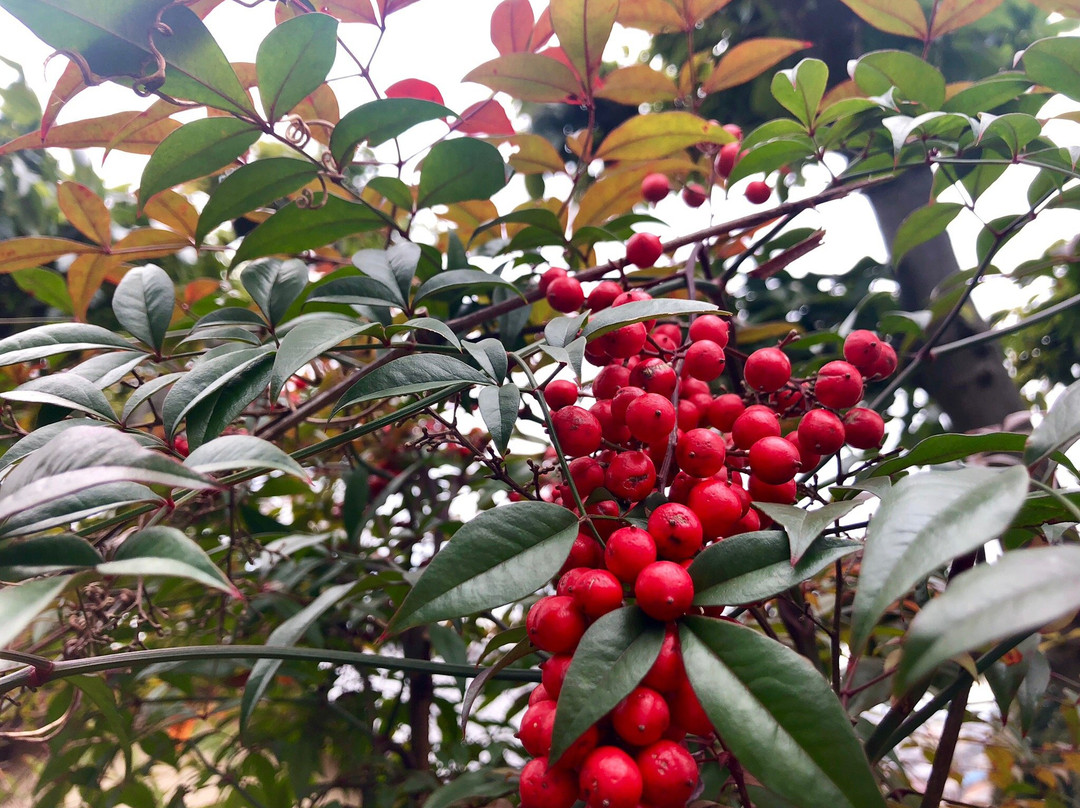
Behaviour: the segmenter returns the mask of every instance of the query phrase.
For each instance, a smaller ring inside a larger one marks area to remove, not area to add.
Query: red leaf
[[[88,86],[85,82],[81,71],[74,62],[70,61],[53,89],[42,116],[40,135],[44,139],[64,105]]]
[[[551,39],[554,34],[554,29],[551,17],[550,8],[546,7],[538,19],[534,28],[530,44],[531,50],[536,51],[542,47]]]
[[[452,128],[465,134],[484,134],[498,136],[511,136],[516,134],[515,130],[504,109],[497,101],[491,99],[471,105],[462,113],[460,119]]]
[[[377,0],[380,11],[383,18],[418,1],[419,0]]]
[[[419,79],[405,79],[392,85],[384,91],[387,98],[409,98],[425,100],[444,105],[443,97],[437,87],[430,83]]]
[[[491,18],[491,41],[501,54],[528,51],[534,27],[533,11],[529,0],[504,0],[495,8]]]
[[[358,23],[379,24],[376,16],[370,0],[323,0],[320,6],[321,11],[334,17],[345,23]]]

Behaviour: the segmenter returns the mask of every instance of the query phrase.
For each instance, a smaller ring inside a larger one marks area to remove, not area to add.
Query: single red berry
[[[541,683],[531,691],[528,702],[529,706],[531,706],[537,703],[547,701],[554,701]]]
[[[658,333],[655,328],[649,335],[648,340],[641,353],[647,356],[653,356],[663,358],[669,358],[674,355],[679,346],[678,342],[665,333]]]
[[[557,700],[572,660],[572,655],[568,653],[560,653],[550,657],[540,665],[541,669],[542,683],[546,690]]]
[[[573,459],[569,464],[569,471],[574,484],[582,498],[586,500],[597,488],[604,486],[605,474],[604,469],[596,459],[589,457],[582,457]]]
[[[676,410],[669,400],[660,394],[648,393],[633,400],[626,409],[626,423],[632,435],[637,439],[648,444],[653,444],[667,439],[676,425]]]
[[[621,364],[609,364],[602,368],[593,381],[592,386],[592,393],[596,399],[612,399],[624,387],[628,385],[631,371]]]
[[[556,589],[556,594],[559,596],[572,597],[578,582],[584,574],[590,571],[589,567],[576,566],[566,570],[559,578]]]
[[[172,448],[176,453],[183,457],[187,457],[190,451],[189,442],[185,436],[181,435],[176,437],[173,439]]]
[[[752,474],[749,479],[748,488],[749,495],[754,502],[769,502],[781,504],[793,504],[797,497],[797,485],[794,479],[777,485],[767,483],[756,476]]]
[[[714,162],[714,169],[716,173],[720,178],[725,179],[729,177],[734,167],[740,156],[740,151],[741,147],[739,142],[733,142],[722,145]]]
[[[695,208],[701,207],[708,200],[708,194],[705,188],[701,185],[697,183],[690,183],[684,187],[681,194],[684,202],[690,207]]]
[[[541,293],[546,295],[547,291],[552,283],[556,280],[563,279],[569,277],[568,272],[564,269],[560,267],[551,267],[542,274],[539,281],[539,289]]]
[[[694,591],[693,583],[687,570],[676,562],[660,560],[649,565],[641,571],[634,584],[634,593],[639,607],[648,615],[659,620],[673,620],[685,614],[693,603]]]
[[[661,692],[667,692],[675,689],[686,678],[681,653],[678,630],[675,624],[669,624],[665,632],[665,636],[656,660],[642,681],[642,685]]]
[[[781,437],[770,436],[757,441],[749,450],[749,460],[752,473],[764,482],[773,485],[779,485],[794,479],[801,467],[801,459],[798,448],[793,444]]]
[[[622,749],[612,746],[601,746],[592,751],[582,765],[579,777],[580,794],[589,808],[637,808],[642,792],[642,777],[635,761]]]
[[[690,492],[694,486],[701,482],[701,478],[694,477],[683,472],[679,471],[675,476],[671,484],[668,494],[669,501],[681,504],[687,504]]]
[[[641,751],[636,759],[643,780],[643,799],[647,804],[682,808],[694,793],[699,777],[698,764],[688,750],[672,740],[660,740]]]
[[[602,310],[611,306],[614,301],[623,291],[621,286],[617,283],[613,281],[602,281],[588,294],[587,303],[588,308],[594,312]]]
[[[706,314],[696,317],[690,326],[688,334],[691,341],[710,340],[722,348],[727,346],[729,339],[729,325],[727,321],[716,315]]]
[[[599,745],[601,738],[599,728],[594,724],[570,745],[555,764],[557,768],[569,770],[578,771],[588,756]]]
[[[854,406],[863,396],[863,378],[858,369],[850,363],[838,360],[827,363],[818,372],[814,388],[814,394],[818,401],[825,406],[836,409],[843,409]]]
[[[648,521],[648,531],[655,541],[658,557],[674,561],[681,561],[692,558],[702,548],[703,530],[701,521],[696,513],[687,506],[674,502],[668,502],[657,507],[650,515]]]
[[[727,393],[716,397],[710,405],[707,415],[708,422],[715,428],[723,432],[730,432],[737,417],[743,413],[746,407],[741,397],[737,394]]]
[[[681,397],[691,399],[695,396],[702,395],[708,396],[711,404],[711,395],[708,383],[685,374],[680,380],[678,385]]]
[[[527,634],[534,645],[542,650],[555,654],[571,651],[576,647],[587,627],[584,615],[576,605],[571,597],[555,595],[543,597],[532,606],[527,615],[526,626]]]
[[[620,513],[619,504],[613,500],[609,499],[587,505],[586,513],[590,515],[609,518],[599,518],[590,520],[602,539],[606,540],[614,532],[626,524],[623,520],[610,517],[618,517]]]
[[[801,471],[808,471],[815,468],[821,463],[822,455],[816,453],[802,446],[799,441],[798,430],[785,434],[784,439],[788,441],[797,448],[801,461]]]
[[[584,292],[579,281],[574,278],[567,277],[554,280],[548,287],[545,296],[550,306],[557,311],[564,313],[575,312],[581,308],[585,300]]]
[[[578,779],[573,772],[565,769],[549,767],[548,757],[540,757],[527,762],[521,772],[519,785],[520,801],[520,808],[572,808],[578,797],[579,785]]]
[[[573,543],[570,554],[561,571],[562,572],[568,571],[574,568],[596,568],[602,565],[602,549],[591,530],[583,527],[579,532]]]
[[[771,398],[774,409],[784,417],[795,415],[806,410],[809,387],[806,383],[793,384],[789,383],[773,394]]]
[[[745,196],[748,201],[756,205],[766,203],[771,195],[772,191],[770,187],[766,182],[758,180],[748,183],[745,190]]]
[[[743,512],[741,502],[729,483],[711,478],[700,483],[692,489],[687,503],[689,507],[700,519],[705,538],[713,538],[721,535],[739,519]]]
[[[648,335],[644,323],[632,323],[602,335],[599,339],[608,355],[616,359],[627,359],[640,353],[647,343]]]
[[[641,184],[641,192],[644,199],[649,202],[654,203],[658,202],[667,197],[671,190],[670,181],[666,175],[659,173],[652,173],[645,176]]]
[[[677,375],[671,365],[658,358],[649,358],[635,365],[629,375],[629,384],[643,388],[646,392],[658,394],[666,398],[670,398],[678,383]]]
[[[881,351],[878,358],[872,367],[867,373],[867,376],[872,379],[882,379],[886,378],[894,373],[898,365],[898,359],[895,351],[892,346],[886,343],[881,343]]]
[[[709,340],[698,340],[689,346],[684,357],[684,368],[691,377],[707,382],[711,381],[719,377],[723,372],[726,360],[723,348]]]
[[[759,440],[765,437],[778,436],[782,433],[778,414],[770,408],[763,405],[752,405],[744,410],[733,422],[731,431],[734,445],[740,449],[747,450]]]
[[[614,708],[612,715],[612,724],[617,734],[627,743],[634,746],[646,746],[660,740],[670,723],[670,712],[666,701],[660,693],[650,688],[638,686]]]
[[[838,451],[843,446],[845,438],[845,431],[843,422],[833,413],[827,410],[816,408],[807,412],[800,422],[797,432],[799,448],[817,455],[830,455]]]
[[[604,549],[604,564],[620,581],[632,585],[642,569],[657,560],[657,547],[654,539],[650,533],[637,527],[623,527],[610,534]]]
[[[547,755],[550,751],[555,718],[556,702],[548,700],[531,706],[526,710],[522,718],[520,729],[517,736],[525,750],[529,755],[535,758]]]
[[[550,408],[556,410],[575,404],[579,396],[579,388],[573,381],[556,379],[548,383],[544,390],[544,398]]]
[[[658,236],[650,233],[636,233],[626,242],[626,261],[643,269],[654,266],[656,262],[662,254],[663,250],[662,244]]]
[[[551,419],[555,434],[564,453],[570,457],[579,457],[590,454],[599,448],[602,440],[602,427],[595,415],[578,406],[568,406],[553,413]]]
[[[676,445],[676,460],[681,470],[694,477],[705,478],[717,473],[725,465],[726,453],[723,438],[716,432],[703,428],[697,428],[685,432],[679,439]]]
[[[626,420],[626,412],[629,405],[632,401],[641,396],[645,395],[645,391],[641,388],[633,386],[627,386],[620,389],[616,394],[612,400],[612,416],[617,423],[625,424]]]
[[[884,421],[880,414],[868,408],[853,408],[844,415],[844,423],[846,430],[846,438],[848,445],[858,449],[875,449],[880,447],[884,438]]]
[[[732,529],[733,531],[732,535],[759,531],[762,527],[759,515],[757,511],[751,508],[736,522]]]
[[[681,431],[685,431],[692,430],[698,427],[701,419],[701,413],[697,405],[691,401],[684,399],[680,399],[677,406],[677,428]]]
[[[673,723],[681,727],[691,734],[702,736],[711,734],[713,730],[712,724],[691,685],[688,679],[684,676],[678,687],[669,696],[668,701]]]
[[[623,588],[618,578],[608,570],[595,569],[584,572],[574,584],[572,597],[577,605],[589,619],[594,620],[622,606],[623,598]]]
[[[628,442],[631,436],[625,424],[617,423],[612,414],[612,400],[599,400],[589,407],[589,411],[595,416],[601,425],[603,439],[614,444],[622,444]]]
[[[632,502],[642,501],[651,492],[656,482],[656,472],[653,461],[642,451],[621,452],[608,467],[606,475],[606,488],[617,497]]]
[[[864,374],[872,371],[881,355],[882,344],[877,334],[868,330],[854,330],[846,337],[843,346],[844,358]]]
[[[747,384],[753,389],[760,392],[775,392],[788,382],[791,376],[791,363],[785,353],[779,348],[764,348],[753,352],[748,356],[744,365],[744,378]]]
[[[741,141],[743,138],[743,132],[741,128],[738,124],[728,123],[722,126],[723,129],[734,137],[737,141]]]

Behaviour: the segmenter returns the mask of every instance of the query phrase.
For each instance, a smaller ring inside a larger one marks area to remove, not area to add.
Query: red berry
[[[710,405],[707,415],[708,422],[715,428],[724,432],[730,432],[737,417],[742,414],[746,407],[741,397],[736,394],[727,393],[716,397]]]
[[[650,233],[636,233],[626,242],[626,261],[643,269],[654,266],[656,262],[662,254],[663,250],[662,244],[658,236]]]
[[[670,723],[670,712],[666,702],[661,694],[649,687],[637,687],[613,709],[612,723],[616,732],[626,743],[636,746],[645,746],[660,740]]]
[[[702,548],[703,532],[701,520],[693,510],[686,506],[675,502],[668,502],[657,507],[650,515],[648,521],[648,531],[655,541],[658,557],[674,561],[681,561],[692,558]]]
[[[642,777],[636,763],[624,750],[613,746],[601,746],[592,751],[582,765],[579,778],[580,793],[589,808],[636,808],[642,793]]]
[[[801,471],[808,471],[817,467],[821,463],[822,456],[811,449],[805,448],[800,444],[797,430],[787,434],[784,438],[797,448],[801,459]]]
[[[561,596],[572,597],[578,582],[585,573],[590,571],[590,567],[584,567],[576,566],[566,570],[559,578],[556,589],[556,595]]]
[[[690,183],[684,187],[681,194],[684,202],[690,207],[695,208],[702,206],[708,200],[708,194],[704,187],[696,183]]]
[[[597,726],[593,725],[568,747],[556,763],[557,768],[578,771],[590,753],[597,747],[600,741],[600,732]]]
[[[663,692],[674,690],[686,677],[681,655],[678,630],[674,624],[669,624],[659,653],[656,660],[642,681],[641,685]]]
[[[722,145],[714,162],[714,169],[718,177],[725,179],[729,177],[735,165],[739,158],[741,146],[739,142],[733,142]]]
[[[722,348],[727,346],[729,339],[729,325],[727,321],[716,315],[706,314],[699,316],[691,323],[688,334],[691,341],[710,340]]]
[[[748,449],[759,440],[765,437],[781,435],[781,430],[778,413],[763,405],[752,405],[744,410],[734,421],[731,431],[734,444],[740,449]]]
[[[691,401],[682,398],[678,403],[677,410],[677,428],[681,431],[695,430],[700,422],[701,417],[701,413],[697,406]]]
[[[630,370],[622,365],[610,364],[603,367],[592,382],[592,393],[596,399],[612,399],[619,391],[629,383]]]
[[[844,358],[863,373],[869,373],[874,367],[881,355],[882,344],[877,334],[868,330],[854,330],[846,338],[843,345]]]
[[[779,485],[794,479],[801,467],[801,459],[798,448],[790,442],[781,437],[771,436],[758,441],[749,449],[749,460],[752,473],[764,482],[773,485]]]
[[[569,464],[570,475],[579,494],[583,499],[587,499],[596,489],[604,486],[605,472],[602,466],[596,459],[589,457],[581,457],[573,459]]]
[[[551,418],[555,434],[564,453],[570,457],[579,457],[590,454],[599,448],[602,440],[602,427],[596,416],[581,407],[569,406],[554,412]]]
[[[791,363],[785,353],[779,348],[764,348],[753,352],[747,357],[744,367],[744,378],[747,384],[753,389],[760,392],[775,392],[788,382],[791,376]]]
[[[641,396],[645,395],[645,391],[641,388],[633,386],[627,386],[620,389],[616,394],[612,400],[612,416],[616,422],[625,425],[627,408],[632,401]]]
[[[530,694],[528,702],[529,706],[545,701],[554,701],[541,683],[535,687]]]
[[[558,267],[551,267],[542,274],[539,281],[539,289],[541,293],[546,295],[547,291],[552,283],[556,280],[568,278],[568,273],[565,269]]]
[[[598,400],[588,409],[596,417],[601,425],[603,439],[611,443],[620,444],[627,442],[630,438],[630,434],[624,424],[617,423],[612,416],[612,400]]]
[[[634,502],[642,501],[651,492],[656,482],[656,472],[653,461],[644,452],[638,451],[621,452],[608,467],[606,475],[606,488],[618,498]]]
[[[724,442],[719,434],[709,429],[697,428],[685,432],[679,439],[676,445],[676,460],[681,470],[694,477],[705,478],[717,473],[724,465],[726,457]]]
[[[640,353],[647,343],[648,333],[644,323],[632,323],[607,333],[599,338],[603,345],[604,350],[614,359],[627,359]]]
[[[572,597],[555,595],[543,597],[532,606],[527,615],[526,626],[527,634],[534,645],[542,650],[555,654],[571,651],[576,647],[587,627],[583,614],[575,604]]]
[[[745,190],[745,196],[748,201],[755,205],[767,202],[771,195],[772,191],[770,187],[766,182],[758,180],[748,183]]]
[[[557,311],[564,313],[574,312],[580,309],[584,303],[585,298],[580,282],[573,278],[558,278],[550,284],[545,295],[546,299],[551,307]]]
[[[753,502],[769,502],[783,504],[792,504],[796,501],[797,493],[797,485],[793,479],[787,482],[776,485],[767,483],[752,474],[749,479],[748,490]]]
[[[573,587],[573,600],[588,618],[594,620],[620,607],[623,601],[623,593],[622,584],[616,576],[607,570],[595,569],[586,571],[579,576]]]
[[[884,420],[877,412],[867,408],[853,408],[847,412],[843,419],[846,430],[846,438],[848,445],[858,449],[875,449],[880,447],[884,438]]]
[[[898,364],[898,358],[892,346],[886,343],[881,343],[881,351],[878,358],[872,367],[867,373],[868,377],[874,379],[882,379],[886,378],[894,373]]]
[[[588,294],[587,303],[588,308],[595,312],[610,307],[614,301],[623,291],[621,286],[617,283],[613,281],[602,281]]]
[[[604,564],[620,581],[632,585],[642,569],[657,560],[657,547],[654,539],[650,533],[637,527],[623,527],[610,534],[604,549]]]
[[[547,755],[550,750],[555,717],[556,702],[547,700],[531,706],[525,711],[517,737],[528,754],[535,758]]]
[[[541,664],[542,684],[555,700],[557,700],[572,660],[572,655],[568,653],[564,654],[559,653],[552,656]]]
[[[664,199],[670,192],[671,188],[669,180],[666,175],[658,173],[652,173],[645,176],[641,184],[641,192],[644,199],[652,203],[658,202]]]
[[[519,782],[520,808],[571,808],[577,800],[579,783],[573,772],[565,769],[549,767],[547,757],[539,757],[526,763],[521,773]]]
[[[842,409],[854,406],[863,396],[863,378],[858,369],[850,363],[838,360],[827,363],[818,372],[814,388],[814,394],[818,401],[825,406],[836,409]]]
[[[713,731],[713,727],[699,700],[685,676],[677,688],[669,697],[668,701],[672,716],[672,722],[685,729],[688,733],[696,735],[710,735]]]
[[[595,568],[602,565],[602,548],[590,530],[583,528],[579,532],[574,541],[569,555],[560,572],[564,573],[577,568]]]
[[[553,411],[575,404],[579,395],[579,388],[574,382],[567,380],[560,380],[556,379],[548,383],[544,390],[544,397],[548,405]]]
[[[707,382],[714,380],[722,374],[725,366],[725,356],[723,348],[709,340],[698,340],[689,346],[684,357],[684,368],[691,377]]]
[[[664,739],[656,742],[640,752],[636,759],[643,780],[643,799],[646,803],[657,806],[670,806],[681,808],[687,803],[697,786],[699,775],[697,762],[686,749],[673,741]]]
[[[797,432],[799,447],[809,453],[820,455],[830,455],[838,451],[844,443],[845,437],[844,425],[838,416],[827,410],[816,408],[807,412],[800,422]]]
[[[773,405],[777,412],[784,416],[799,414],[806,409],[809,387],[805,382],[795,385],[790,383],[774,393],[772,397]]]
[[[678,379],[674,370],[668,363],[658,358],[648,358],[635,365],[630,373],[629,384],[643,388],[646,392],[658,394],[666,398],[670,398],[678,383]]]
[[[744,510],[738,497],[733,491],[731,485],[720,480],[710,479],[700,483],[692,489],[687,503],[690,508],[700,519],[705,537],[712,538],[722,535],[740,518]]]
[[[737,141],[741,141],[743,138],[743,132],[739,124],[729,123],[723,125],[722,129],[732,135]]]
[[[689,609],[693,601],[694,593],[693,583],[687,570],[676,562],[662,560],[649,565],[642,570],[634,584],[634,593],[640,608],[648,615],[656,619],[666,621],[675,619],[685,614]]]
[[[620,512],[618,503],[610,499],[594,503],[586,507],[586,514],[604,517],[618,517]],[[591,520],[601,538],[606,540],[610,535],[625,524],[622,520],[611,518],[599,518]]]
[[[633,400],[626,409],[626,423],[632,435],[637,439],[648,444],[658,443],[667,439],[676,425],[676,410],[669,400],[660,394],[648,393]]]

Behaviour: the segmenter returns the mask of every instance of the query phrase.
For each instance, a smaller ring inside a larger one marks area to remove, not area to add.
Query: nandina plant
[[[1035,429],[952,433],[912,407],[935,360],[979,353],[1068,309],[1070,301],[994,330],[953,337],[976,286],[1047,208],[1076,209],[1076,152],[1044,131],[1038,108],[1053,91],[1077,99],[1075,37],[1018,43],[1022,56],[961,84],[942,72],[967,26],[1007,26],[1007,13],[1076,12],[1067,4],[894,3],[844,2],[867,36],[889,35],[892,48],[853,54],[852,79],[833,76],[802,39],[746,36],[718,1],[555,0],[545,9],[523,0],[491,4],[490,38],[499,55],[467,74],[492,96],[462,111],[447,107],[437,86],[408,76],[384,85],[373,68],[383,33],[434,0],[254,3],[246,13],[269,28],[253,64],[229,64],[215,39],[222,0],[0,1],[69,62],[34,128],[0,147],[0,160],[24,160],[41,148],[100,148],[149,155],[134,198],[102,190],[82,172],[47,189],[64,226],[0,241],[0,268],[50,314],[0,339],[6,449],[0,460],[0,631],[2,743],[48,745],[9,791],[42,804],[181,804],[192,789],[228,805],[450,804],[507,797],[525,808],[682,808],[691,803],[825,808],[939,804],[973,683],[986,677],[1008,730],[1050,732],[1054,700],[1068,704],[1071,691],[1048,689],[1052,641],[1080,604],[1075,497],[1057,476],[1080,429],[1080,387],[1068,387]],[[974,248],[978,263],[916,312],[900,312],[864,262],[843,277],[862,299],[813,293],[791,265],[849,234],[797,228],[795,219],[834,200],[926,179],[928,190],[889,239],[895,264],[929,246],[1014,164],[1038,172],[1020,209],[985,224]],[[664,38],[674,32],[686,46],[665,70],[601,62],[616,23]],[[149,108],[60,122],[66,101],[104,80],[156,97]],[[941,710],[947,712],[928,781],[916,788],[903,765],[879,765]],[[753,85],[773,105],[770,120],[714,120],[705,113]],[[514,125],[521,102],[536,114],[584,116],[558,143]],[[1019,274],[1066,285],[1076,245],[1031,260]],[[399,137],[433,131],[429,146],[409,156]],[[344,80],[368,99],[341,114]],[[707,205],[711,225],[694,231],[679,222]],[[723,206],[741,197],[756,207],[733,218]],[[348,76],[332,74],[338,52],[355,63]],[[364,53],[354,34],[379,29]]]

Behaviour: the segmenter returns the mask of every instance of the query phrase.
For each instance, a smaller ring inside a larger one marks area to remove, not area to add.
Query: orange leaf
[[[43,137],[47,134],[64,105],[88,86],[85,82],[82,72],[75,63],[69,62],[53,89],[42,116],[40,132]]]
[[[574,221],[574,232],[587,225],[602,225],[613,217],[631,210],[634,204],[642,201],[641,182],[648,173],[686,174],[698,168],[688,160],[670,159],[609,171],[600,177],[582,196]]]
[[[464,243],[469,243],[476,228],[498,216],[498,211],[494,204],[488,200],[475,200],[448,205],[446,212],[438,217],[456,224],[459,239]]]
[[[357,23],[378,24],[378,20],[371,4],[370,0],[324,0],[319,5],[320,11],[335,17],[345,23]]]
[[[134,115],[121,126],[117,127],[106,146],[106,154],[115,149],[123,151],[129,151],[124,146],[133,140],[138,141],[147,130],[153,130],[159,124],[169,119],[170,116],[183,108],[165,101],[159,100],[143,111]]]
[[[646,64],[637,64],[617,69],[606,76],[603,87],[594,94],[598,97],[603,98],[622,104],[635,106],[645,103],[651,103],[675,100],[678,92],[671,78],[661,71],[654,70]]]
[[[529,0],[503,0],[492,13],[490,31],[491,40],[500,54],[528,51],[534,27],[534,17],[532,7]]]
[[[551,17],[550,7],[545,7],[535,24],[530,42],[530,48],[535,51],[544,46],[551,39],[554,34],[554,30]]]
[[[886,32],[914,38],[925,41],[928,33],[927,22],[922,9],[917,0],[840,0],[857,15],[874,27]]]
[[[101,198],[88,188],[76,182],[61,182],[57,190],[57,197],[59,208],[70,224],[91,240],[107,246],[111,241],[111,222],[109,214]]]
[[[76,319],[81,321],[85,319],[90,302],[100,287],[108,272],[123,261],[115,256],[101,254],[79,255],[67,269],[67,283]]]
[[[739,85],[755,78],[787,57],[812,45],[808,41],[780,38],[756,38],[739,43],[724,54],[714,71],[703,87],[706,93],[711,93]]]
[[[183,297],[185,305],[190,305],[201,299],[217,292],[220,288],[220,283],[212,279],[198,279],[187,284],[184,288]]]
[[[540,54],[524,53],[511,53],[482,64],[465,76],[464,80],[483,84],[496,91],[505,92],[517,99],[542,103],[557,102],[580,92],[579,80],[570,69],[559,61]]]
[[[530,133],[516,135],[507,141],[512,145],[517,147],[516,153],[511,154],[508,160],[512,168],[519,173],[526,174],[535,174],[549,172],[560,172],[564,170],[565,166],[562,158],[551,143],[542,136]]]
[[[386,98],[409,98],[429,101],[440,105],[444,104],[443,96],[436,86],[429,82],[414,78],[400,80],[386,88],[385,93]]]
[[[714,14],[729,3],[732,0],[683,0],[684,12],[684,18],[687,25],[692,27],[703,21]]]
[[[60,238],[46,237],[23,237],[0,242],[0,273],[4,274],[49,263],[64,255],[99,252],[98,246]]]
[[[53,126],[43,139],[38,131],[27,134],[0,146],[0,156],[28,149],[39,149],[50,147],[76,149],[108,146],[117,130],[139,113],[127,111],[106,116]],[[113,147],[119,150],[137,154],[150,154],[165,137],[180,126],[179,122],[168,119],[160,121],[133,134],[131,138]]]
[[[685,23],[680,13],[671,5],[663,0],[635,0],[635,2],[621,3],[617,17],[617,21],[626,27],[641,29],[653,34],[685,31]]]
[[[185,236],[194,243],[196,230],[199,214],[186,197],[172,190],[165,190],[153,196],[144,206],[144,213],[150,218],[161,223],[175,232]]]
[[[611,32],[619,6],[618,0],[551,0],[550,6],[552,23],[562,49],[577,72],[585,81],[587,89],[592,87],[592,77],[600,64],[603,52]]]
[[[330,86],[324,83],[293,108],[292,113],[299,116],[309,127],[312,137],[328,146],[333,127],[340,121],[340,113],[337,98]]]
[[[936,9],[931,22],[929,38],[935,39],[978,20],[991,12],[1001,4],[1004,0],[941,0]]]
[[[451,128],[466,134],[485,134],[497,136],[513,136],[515,131],[504,108],[495,99],[489,99],[472,105],[462,112],[461,117]]]
[[[124,261],[131,262],[167,256],[191,245],[190,240],[171,231],[151,228],[137,228],[115,244],[109,254],[118,256]]]

